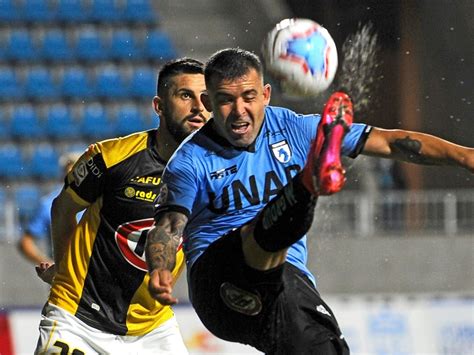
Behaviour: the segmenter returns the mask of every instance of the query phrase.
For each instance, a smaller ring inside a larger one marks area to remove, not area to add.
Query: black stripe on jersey
[[[129,265],[123,258],[120,252],[117,248],[113,239],[109,238],[96,238],[93,251],[90,260],[87,276],[84,285],[83,292],[76,315],[81,320],[97,329],[114,334],[121,335],[127,335],[126,319],[129,305],[136,291],[143,281],[145,272]],[[97,234],[107,235],[107,228],[102,222]],[[106,259],[100,254],[106,252]]]
[[[368,138],[371,131],[372,131],[373,127],[368,125],[360,137],[356,147],[353,152],[349,155],[348,156],[352,158],[356,158],[362,151]]]

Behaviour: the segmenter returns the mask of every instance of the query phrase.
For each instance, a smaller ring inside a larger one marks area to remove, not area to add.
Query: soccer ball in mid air
[[[314,21],[307,19],[285,19],[277,24],[267,35],[262,48],[262,54],[266,68],[270,75],[279,82],[284,94],[295,97],[305,97],[317,95],[328,88],[334,79],[338,64],[337,50],[334,41],[326,29]]]

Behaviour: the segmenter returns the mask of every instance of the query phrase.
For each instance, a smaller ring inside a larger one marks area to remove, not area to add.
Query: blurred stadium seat
[[[135,67],[130,80],[130,85],[129,87],[130,95],[135,98],[151,98],[156,94],[157,76],[157,72],[149,67]]]
[[[120,3],[115,0],[91,0],[90,7],[90,19],[99,23],[112,23],[121,22],[123,19],[122,12],[123,14],[123,8]]]
[[[16,72],[10,67],[0,67],[0,100],[4,100],[17,99],[23,98],[24,91],[23,86],[17,76]]]
[[[20,19],[21,17],[20,13],[20,9],[16,1],[14,0],[1,0],[0,3],[0,21],[5,22],[14,22]]]
[[[28,0],[20,2],[20,12],[22,20],[33,23],[37,23],[48,22],[54,19],[54,10],[50,1],[46,0]]]
[[[13,29],[9,32],[7,36],[7,40],[5,48],[4,53],[6,59],[13,61],[30,61],[36,57],[36,49],[34,45],[34,42],[30,36],[29,31],[23,28],[19,28],[17,29]]]
[[[154,24],[159,21],[158,17],[151,1],[152,0],[125,0],[125,6],[123,14],[124,20],[131,22],[141,23],[148,24]]]
[[[48,109],[46,115],[45,127],[47,135],[52,138],[61,140],[68,139],[72,139],[80,136],[80,128],[78,124],[74,119],[70,109],[68,106],[62,103],[56,103],[58,104],[51,105]]]
[[[128,87],[128,83],[122,76],[122,72],[117,68],[112,66],[108,66],[98,70],[96,76],[96,81],[95,79],[97,94],[101,99],[112,99],[125,98],[129,92]]]
[[[23,140],[36,139],[42,138],[44,135],[44,131],[39,118],[35,109],[33,105],[29,104],[21,104],[23,105],[18,105],[13,108],[11,119],[11,131],[12,137]]]
[[[55,179],[59,176],[60,171],[59,164],[59,157],[58,153],[52,144],[46,143],[35,146],[31,156],[30,163],[30,173],[32,177],[37,178],[44,180],[48,180]]]
[[[30,69],[27,73],[25,80],[25,93],[28,98],[33,99],[51,99],[58,98],[59,92],[54,80],[48,68],[44,66],[38,66]]]
[[[24,157],[21,149],[17,146],[13,144],[9,143],[0,146],[0,160],[2,163],[0,166],[0,177],[5,179],[12,180],[18,180],[23,178],[29,176],[29,166],[26,161]]]
[[[77,59],[84,61],[100,61],[108,58],[108,45],[104,42],[103,42],[99,31],[93,27],[89,27],[81,30],[78,35],[76,43],[75,48]]]
[[[81,132],[84,137],[88,139],[102,139],[111,138],[115,132],[115,128],[110,118],[109,120],[108,114],[103,105],[96,103],[92,103],[94,104],[87,105],[84,110],[81,122]]]
[[[121,29],[116,31],[112,34],[109,53],[111,59],[120,60],[135,60],[141,58],[141,48],[137,45],[133,33],[129,30],[125,29]]]
[[[33,184],[24,184],[17,187],[14,192],[14,202],[16,206],[20,220],[20,224],[23,225],[31,219],[33,215],[37,212],[39,206],[42,193],[39,187]]]
[[[165,61],[176,57],[177,53],[168,34],[160,30],[154,30],[146,36],[144,43],[143,54],[146,59],[151,60],[158,60]]]
[[[53,28],[46,31],[42,39],[41,44],[40,54],[43,59],[51,61],[68,61],[73,59],[73,54],[71,46],[65,33],[61,30],[57,28]]]
[[[85,21],[88,17],[88,13],[86,5],[83,0],[57,0],[55,18],[57,20],[64,23],[76,23]]]
[[[127,104],[120,107],[117,111],[115,120],[116,124],[116,134],[121,135],[127,135],[134,132],[144,130],[150,128],[146,126],[144,117],[141,112],[136,105],[131,104]]]
[[[95,96],[95,87],[91,81],[85,69],[79,66],[74,66],[66,68],[60,80],[59,88],[62,96],[69,98],[74,98],[81,99],[89,98]]]

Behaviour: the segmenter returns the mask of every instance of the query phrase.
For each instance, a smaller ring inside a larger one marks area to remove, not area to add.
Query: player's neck
[[[168,130],[164,129],[158,129],[157,132],[156,147],[158,154],[163,161],[168,161],[171,157],[171,156],[177,148],[178,144]]]

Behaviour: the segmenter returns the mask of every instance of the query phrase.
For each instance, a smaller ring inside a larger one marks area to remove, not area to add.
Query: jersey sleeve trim
[[[184,214],[188,219],[191,213],[187,208],[177,205],[167,205],[165,206],[160,206],[156,209],[154,217],[155,221],[156,221],[165,213],[172,212],[176,212]]]
[[[91,203],[83,199],[69,186],[67,186],[65,190],[71,196],[74,201],[82,206],[87,207],[91,204]]]
[[[361,135],[359,139],[355,148],[352,153],[348,155],[351,158],[356,158],[362,151],[364,147],[369,135],[373,128],[372,126],[367,125],[364,131]]]

